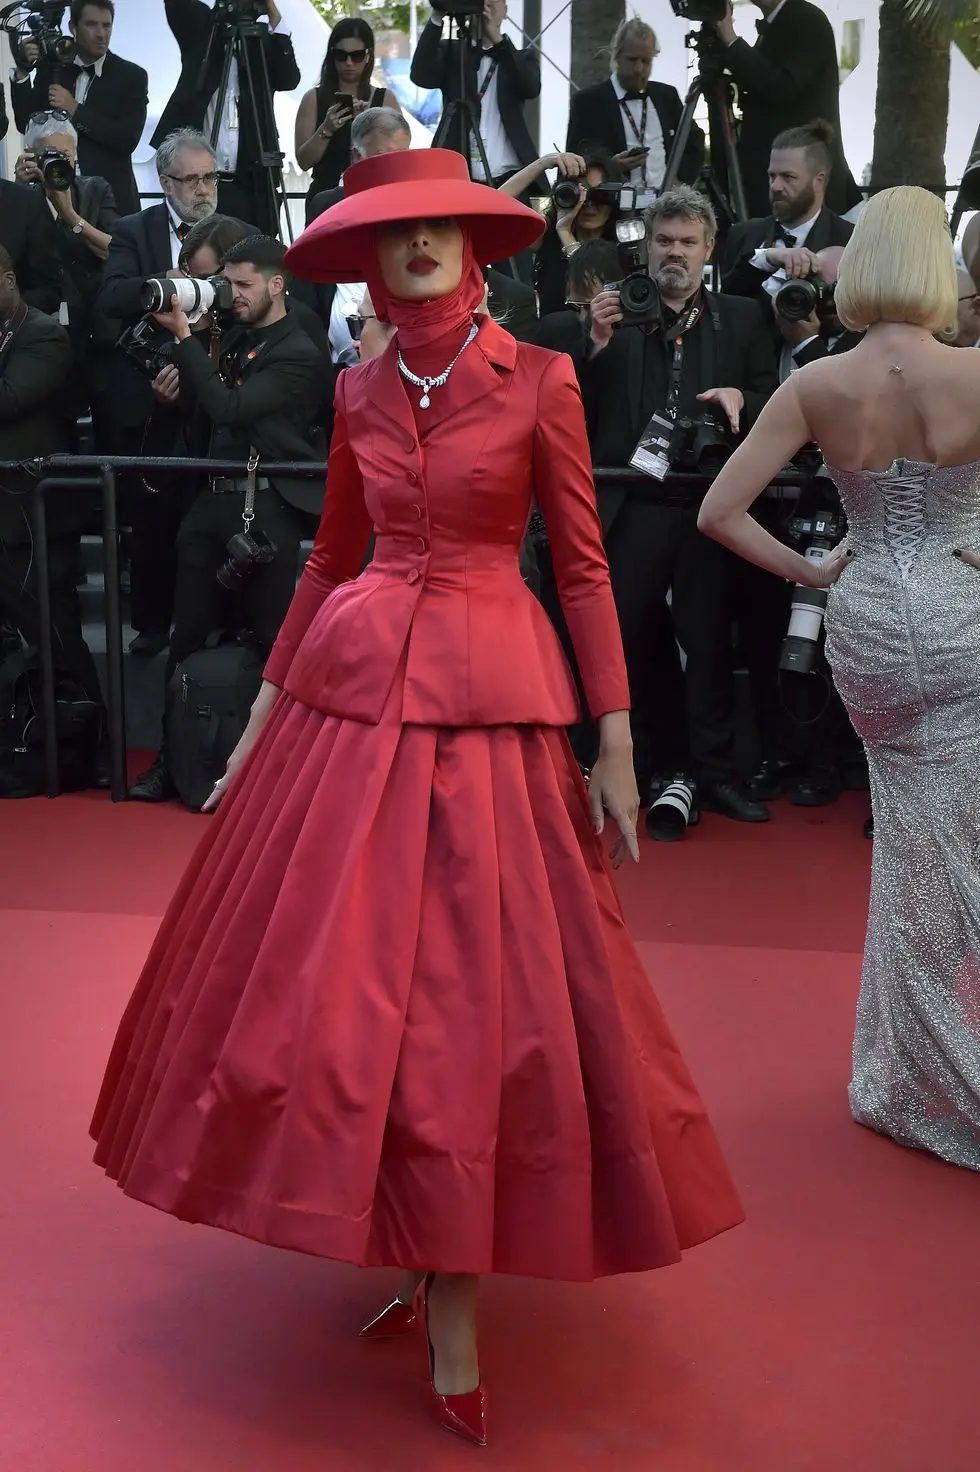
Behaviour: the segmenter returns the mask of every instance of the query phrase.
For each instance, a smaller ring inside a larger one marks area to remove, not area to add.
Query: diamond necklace
[[[430,393],[433,388],[441,387],[445,385],[455,364],[478,333],[478,325],[474,322],[466,339],[448,367],[440,374],[433,377],[419,377],[408,368],[403,359],[400,350],[396,350],[398,367],[403,377],[423,391],[419,406],[422,410],[430,407]]]

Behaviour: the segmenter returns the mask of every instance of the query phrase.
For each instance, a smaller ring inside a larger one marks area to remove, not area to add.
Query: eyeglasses
[[[375,313],[351,315],[346,317],[346,323],[352,339],[355,342],[361,339],[363,328],[366,322],[378,319]]]
[[[349,62],[355,64],[360,64],[364,62],[368,55],[368,49],[363,47],[355,50],[346,50],[338,48],[335,52],[336,57],[340,60]]]
[[[65,122],[71,122],[71,115],[66,109],[49,109],[31,114],[27,123],[27,127],[39,126],[50,121]]]
[[[216,184],[219,178],[217,170],[202,174],[189,174],[181,176],[170,174],[163,176],[183,186],[196,187],[201,183],[206,183],[209,187]]]

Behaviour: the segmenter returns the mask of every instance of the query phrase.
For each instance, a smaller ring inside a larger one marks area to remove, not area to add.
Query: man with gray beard
[[[769,809],[749,799],[735,778],[731,652],[725,592],[726,556],[697,531],[697,514],[708,482],[693,489],[678,488],[653,476],[643,484],[602,485],[598,502],[630,679],[637,772],[642,782],[682,773],[696,782],[701,806],[746,823],[767,821]],[[628,467],[656,415],[668,425],[707,414],[735,437],[747,431],[776,386],[776,360],[770,332],[757,302],[708,292],[702,279],[715,244],[716,224],[710,202],[693,188],[681,186],[660,196],[646,213],[648,270],[659,289],[662,311],[656,324],[624,325],[619,290],[604,291],[592,301],[589,341],[577,364],[596,465]],[[664,645],[651,632],[668,620],[686,657],[685,700],[688,739],[685,750],[663,750],[663,682],[652,651]],[[676,435],[668,458],[674,469],[688,469]]]

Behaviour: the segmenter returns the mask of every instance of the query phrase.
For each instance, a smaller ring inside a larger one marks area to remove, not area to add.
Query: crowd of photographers
[[[505,0],[487,0],[461,40],[438,9],[420,35],[411,75],[455,101],[442,142],[470,155],[474,176],[527,200],[547,194],[545,234],[532,258],[486,264],[486,310],[516,336],[571,355],[582,390],[595,465],[630,470],[629,476],[599,479],[597,495],[630,676],[638,771],[656,837],[679,837],[705,807],[744,822],[767,821],[771,799],[787,789],[798,803],[821,805],[862,780],[860,752],[821,659],[819,598],[734,561],[697,531],[697,511],[709,479],[782,379],[817,356],[846,351],[854,340],[833,316],[833,279],[852,226],[827,205],[853,194],[835,131],[836,97],[812,71],[827,18],[806,0],[761,4],[769,31],[753,49],[735,40],[728,17],[713,22],[711,45],[750,80],[755,138],[780,12],[815,27],[798,90],[825,103],[820,115],[793,113],[784,88],[774,93],[766,154],[744,182],[753,202],[768,188],[766,212],[735,222],[718,220],[701,181],[706,143],[674,89],[651,79],[658,42],[643,21],[625,21],[611,43],[611,80],[574,95],[565,151],[536,158],[522,108],[540,89],[539,53],[504,38]],[[111,0],[74,0],[64,38],[58,5],[38,5],[31,32],[18,35],[10,83],[13,116],[24,138],[12,181],[0,181],[0,460],[25,460],[66,448],[145,456],[187,455],[250,465],[243,476],[154,474],[123,479],[134,655],[168,653],[165,680],[220,628],[247,628],[260,649],[271,645],[295,585],[300,544],[314,529],[324,490],[313,480],[269,480],[262,462],[326,459],[335,374],[390,341],[362,283],[316,288],[285,276],[275,170],[267,156],[272,92],[296,87],[299,69],[273,0],[166,0],[166,14],[181,50],[181,77],[153,138],[162,200],[141,210],[130,160],[146,121],[147,73],[111,52]],[[308,219],[343,198],[342,170],[350,160],[410,147],[412,134],[391,93],[374,85],[374,35],[354,17],[333,28],[319,84],[300,102],[296,155],[312,172]],[[83,492],[57,489],[48,503],[57,668],[92,710],[90,781],[104,777],[100,689],[77,615],[78,540],[93,511]],[[811,456],[765,493],[756,510],[770,530],[819,556],[842,532],[834,488]],[[0,614],[29,646],[39,637],[25,471],[4,475],[0,497]],[[547,529],[535,516],[524,553],[526,573],[568,643],[550,569]],[[746,667],[758,752],[748,779],[736,748],[736,667]],[[156,802],[175,794],[170,734],[165,726],[157,759],[132,794]],[[594,732],[587,721],[571,734],[583,767],[594,757]],[[973,284],[964,295],[963,343],[979,334]]]

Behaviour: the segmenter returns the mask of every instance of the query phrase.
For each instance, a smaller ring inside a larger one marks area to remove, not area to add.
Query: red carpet
[[[0,1212],[0,1468],[21,1472],[409,1472],[484,1464],[525,1472],[976,1472],[980,1459],[975,1357],[980,1307],[980,1183],[974,1175],[904,1151],[850,1123],[845,1097],[870,848],[861,835],[864,801],[852,798],[814,815],[779,804],[766,830],[708,818],[684,845],[645,848],[621,884],[634,933],[711,1109],[743,1193],[750,1221],[666,1272],[582,1289],[495,1279],[483,1293],[483,1362],[491,1399],[493,1446],[483,1454],[441,1433],[426,1417],[419,1345],[361,1346],[355,1328],[383,1302],[391,1280],[184,1225],[127,1200],[91,1166],[86,1126],[112,1033],[173,882],[207,819],[86,796],[0,805],[2,1019],[0,1069],[4,1199]]]

